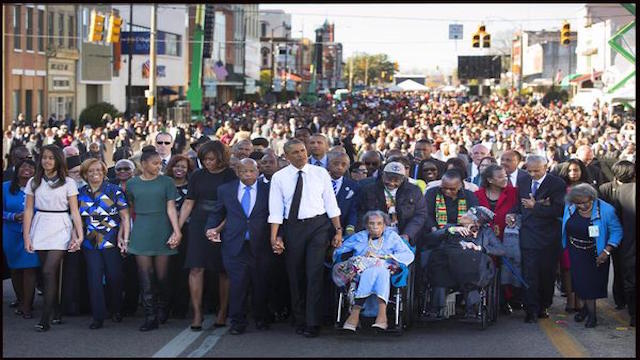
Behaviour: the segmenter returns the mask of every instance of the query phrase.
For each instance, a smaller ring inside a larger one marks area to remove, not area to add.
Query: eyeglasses
[[[161,145],[171,145],[171,142],[167,142],[157,141],[156,144]]]
[[[126,168],[118,168],[117,167],[116,172],[118,172],[132,171],[132,169],[128,167],[124,167]]]

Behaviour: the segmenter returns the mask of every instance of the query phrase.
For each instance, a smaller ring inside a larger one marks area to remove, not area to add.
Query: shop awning
[[[159,95],[178,95],[178,92],[177,92],[172,89],[168,87],[159,87],[158,92]]]
[[[572,80],[583,75],[575,73],[564,77],[562,80],[560,85],[563,87],[568,87],[570,84],[571,80]]]
[[[570,82],[573,83],[580,83],[584,81],[589,80],[591,79],[592,75],[591,73],[587,73],[589,74],[584,74],[571,80]],[[593,76],[594,79],[598,78],[602,76],[602,71],[598,71],[594,73]]]
[[[295,82],[302,82],[302,78],[299,76],[295,74],[291,73],[285,73],[284,71],[280,73],[281,77],[282,78],[286,77],[287,80],[291,80]]]

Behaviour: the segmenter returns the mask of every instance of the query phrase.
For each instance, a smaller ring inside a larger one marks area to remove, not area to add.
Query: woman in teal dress
[[[139,331],[146,331],[157,329],[159,323],[165,323],[168,317],[167,309],[169,296],[168,281],[169,256],[177,254],[176,248],[180,243],[182,235],[179,227],[175,201],[179,197],[172,178],[159,174],[162,166],[161,158],[153,146],[148,146],[143,149],[141,158],[142,174],[129,180],[126,185],[127,197],[131,208],[136,215],[132,228],[130,241],[125,241],[127,252],[136,256],[139,281],[142,293],[145,321]],[[158,288],[152,285],[154,276]]]
[[[32,319],[32,306],[34,295],[36,279],[36,271],[40,264],[37,254],[27,252],[24,247],[22,225],[24,215],[25,195],[23,190],[29,178],[33,176],[35,169],[35,163],[27,158],[16,165],[11,181],[4,182],[2,187],[3,209],[3,226],[2,237],[3,249],[8,265],[11,270],[11,280],[20,307],[14,313],[28,319]]]

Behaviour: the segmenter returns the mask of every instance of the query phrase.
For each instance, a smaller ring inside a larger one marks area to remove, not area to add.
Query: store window
[[[181,56],[181,36],[179,35],[169,33],[165,33],[165,47],[166,55],[175,56]]]

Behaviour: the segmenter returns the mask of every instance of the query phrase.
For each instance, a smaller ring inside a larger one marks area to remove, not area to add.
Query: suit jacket
[[[357,199],[359,195],[359,187],[357,182],[344,176],[342,182],[341,188],[340,188],[336,197],[341,213],[340,219],[341,225],[344,228],[349,225],[356,226],[358,221],[357,216]]]
[[[424,196],[418,186],[412,184],[405,180],[398,189],[396,195],[396,209],[398,221],[398,231],[402,234],[407,234],[414,243],[425,222],[427,217],[427,208]],[[360,189],[360,196],[358,200],[358,214],[357,216],[359,225],[356,230],[360,230],[364,229],[364,224],[362,224],[362,218],[365,213],[371,210],[380,210],[388,214],[385,198],[384,187],[381,177],[379,180]]]
[[[527,171],[517,168],[516,171],[517,175],[516,176],[516,184],[512,186],[517,188],[517,184],[522,181],[526,181],[530,176]],[[508,186],[511,185],[511,182],[508,178]]]
[[[267,221],[269,213],[268,205],[269,191],[269,185],[259,181],[257,183],[257,192],[255,204],[251,212],[250,216],[246,216],[241,204],[238,200],[238,192],[239,180],[235,180],[219,186],[217,193],[219,206],[209,216],[205,229],[211,229],[218,225],[222,220],[226,218],[226,222],[221,233],[222,247],[222,256],[235,256],[239,254],[245,241],[245,234],[248,229],[249,233],[249,238],[251,249],[255,255],[262,254],[270,254],[269,229],[269,225]]]
[[[536,201],[535,207],[528,209],[521,205],[521,199],[528,199],[530,194],[533,180],[529,177],[518,182],[518,196],[512,212],[521,215],[520,244],[521,248],[534,249],[541,249],[553,245],[560,245],[561,237],[561,221],[564,211],[564,198],[566,194],[566,185],[563,179],[547,172],[545,179],[539,186],[534,197]],[[549,199],[549,205],[546,205],[541,202],[546,199]]]

